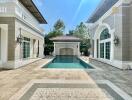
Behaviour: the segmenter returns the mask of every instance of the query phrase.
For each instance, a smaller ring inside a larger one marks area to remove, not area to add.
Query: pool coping
[[[85,69],[85,71],[97,71],[98,70],[102,71],[104,70],[92,64],[85,60],[80,57],[78,58],[80,59],[86,63],[93,67],[93,69]]]
[[[87,84],[91,83],[87,80],[81,80],[83,81],[77,80],[42,80],[38,79],[40,80],[32,80],[28,83],[22,88],[14,95],[8,100],[17,100],[21,99],[22,95],[23,97],[24,95],[34,84],[41,83],[48,83],[59,84],[60,83],[61,84],[65,84],[63,83],[68,84],[68,83],[71,84]],[[108,80],[97,80],[94,82],[98,85],[99,84],[106,84],[107,85],[120,96],[125,100],[132,100],[132,97],[126,93],[114,84]],[[92,84],[94,83],[92,82],[91,82]]]
[[[44,66],[49,63],[53,61],[55,57],[49,59],[48,60],[33,70],[43,70],[45,68],[41,68]]]
[[[73,68],[68,69],[70,68],[65,69],[67,68],[41,68],[44,66],[48,64],[53,61],[55,57],[54,57],[50,59],[49,60],[38,67],[33,70],[62,70],[63,72],[63,70],[67,71],[71,70],[69,71],[84,71],[88,72],[93,71],[102,71],[104,70],[86,61],[80,57],[78,57],[78,58],[87,64],[93,67],[94,68],[84,69],[86,68],[83,69],[79,68],[81,69],[77,68],[79,69]]]

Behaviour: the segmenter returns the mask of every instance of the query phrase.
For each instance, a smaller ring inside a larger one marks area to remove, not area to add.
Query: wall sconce
[[[21,27],[20,29],[20,34],[17,38],[16,42],[20,44],[21,45],[23,41],[23,37],[21,33]]]
[[[117,45],[119,44],[119,39],[116,35],[114,38],[114,44]]]
[[[18,36],[20,37],[17,37],[17,43],[18,43],[22,44],[23,39],[22,36]]]

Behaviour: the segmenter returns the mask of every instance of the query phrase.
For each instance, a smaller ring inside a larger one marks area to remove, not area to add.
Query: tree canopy
[[[79,25],[77,25],[75,30],[71,30],[70,29],[69,34],[73,34],[71,35],[76,36],[82,39],[86,39],[90,38],[88,30],[86,26],[82,21]]]
[[[90,41],[90,37],[89,32],[86,25],[82,22],[80,24],[76,26],[75,30],[70,30],[68,35],[76,36],[77,37],[81,38],[82,42],[81,40],[80,47],[80,52],[83,52],[85,56],[86,55],[89,55],[88,49],[91,47]],[[63,35],[64,34],[65,26],[64,22],[63,21],[59,19],[59,20],[56,21],[54,25],[53,30],[48,33],[45,37],[45,46],[46,44],[45,49],[45,55],[49,55],[50,53],[54,51],[54,47],[53,43],[50,39],[50,38]]]
[[[58,20],[57,21],[54,25],[54,30],[57,30],[64,31],[65,27],[64,22],[60,19]]]
[[[50,38],[63,35],[64,33],[65,25],[63,21],[59,19],[60,20],[58,20],[55,22],[53,30],[48,33],[45,37],[45,45],[46,43],[45,50],[45,54],[46,56],[48,53],[48,56],[51,51],[52,53],[54,48],[53,47],[53,43],[50,39]]]
[[[82,22],[80,24],[76,26],[75,30],[71,30],[69,31],[69,35],[71,35],[81,38],[82,42],[81,40],[80,48],[80,51],[85,53],[85,55],[88,55],[88,50],[91,46],[90,41],[90,37],[89,32],[86,25]]]
[[[55,22],[53,30],[48,33],[47,36],[49,38],[50,38],[62,35],[64,34],[65,25],[63,21],[59,19],[60,20],[58,20]]]

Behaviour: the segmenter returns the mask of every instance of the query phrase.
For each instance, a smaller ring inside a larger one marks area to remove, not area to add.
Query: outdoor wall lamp
[[[117,45],[119,44],[119,39],[116,35],[114,38],[114,44]]]
[[[17,43],[23,44],[22,43],[23,38],[20,36],[18,37],[17,38]]]
[[[18,37],[17,36],[17,41],[15,41],[21,45],[23,40],[23,37],[21,33],[21,28],[19,29],[20,31],[20,33]]]

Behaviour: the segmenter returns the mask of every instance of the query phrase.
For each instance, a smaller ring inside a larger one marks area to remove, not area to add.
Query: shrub
[[[54,50],[54,46],[52,45],[47,45],[44,49],[44,54],[46,55],[50,55],[50,52],[51,54]]]

